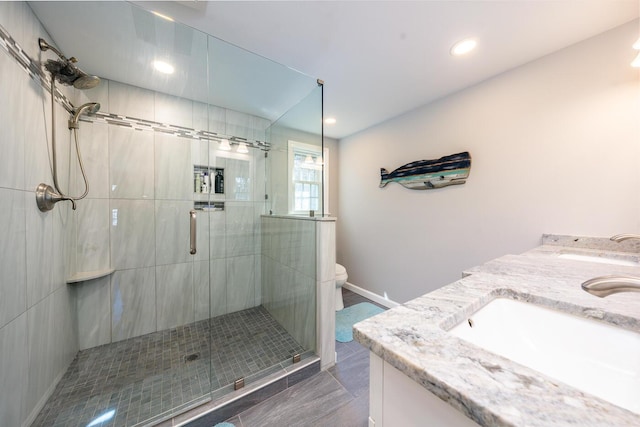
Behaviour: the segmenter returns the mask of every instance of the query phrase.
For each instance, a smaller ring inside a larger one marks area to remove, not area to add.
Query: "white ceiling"
[[[639,0],[544,0],[450,1],[320,1],[134,2],[144,8],[164,13],[194,28],[324,81],[324,113],[337,118],[337,124],[325,127],[325,135],[342,138],[585,39],[638,18],[640,10]],[[103,59],[108,51],[123,50],[114,34],[100,34],[100,47],[88,46],[87,37],[97,31],[94,17],[79,15],[70,26],[68,20],[74,7],[72,3],[53,5],[49,2],[34,2],[32,7],[63,51],[80,59],[82,68],[105,77],[115,75],[122,62]],[[452,57],[448,51],[454,42],[469,36],[477,38],[479,47],[467,57]],[[272,119],[269,111],[262,111],[262,116]]]

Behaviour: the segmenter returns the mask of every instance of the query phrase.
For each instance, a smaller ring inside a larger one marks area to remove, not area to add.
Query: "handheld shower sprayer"
[[[72,117],[68,121],[68,129],[79,129],[78,121],[81,115],[86,111],[90,114],[94,114],[98,112],[101,106],[99,103],[92,102],[86,103],[77,108],[73,109]]]
[[[58,201],[69,200],[72,204],[72,209],[76,210],[76,201],[84,198],[88,194],[89,186],[80,152],[77,131],[79,127],[78,122],[80,117],[85,111],[94,115],[100,108],[100,103],[86,103],[72,110],[71,117],[68,121],[68,128],[73,131],[75,142],[76,151],[85,186],[85,192],[80,197],[67,196],[60,189],[58,182],[55,131],[55,81],[68,85],[72,85],[78,89],[87,89],[95,87],[101,82],[97,76],[90,76],[74,65],[78,61],[73,57],[68,59],[58,50],[41,38],[38,40],[41,51],[51,50],[58,56],[60,60],[48,60],[43,66],[51,73],[50,92],[52,114],[51,118],[52,124],[52,170],[54,187],[41,182],[36,189],[36,200],[38,208],[43,212],[51,210]]]

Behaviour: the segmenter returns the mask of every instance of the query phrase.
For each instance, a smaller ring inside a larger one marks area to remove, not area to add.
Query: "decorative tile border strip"
[[[223,139],[227,139],[231,144],[238,143],[244,143],[250,148],[256,148],[268,152],[271,146],[268,142],[256,140],[250,140],[240,137],[224,135],[204,130],[197,130],[185,127],[109,113],[98,112],[92,115],[83,115],[80,121],[103,123],[131,128],[135,130],[159,132],[178,137],[198,140],[219,142]],[[0,25],[0,45],[18,64],[34,80],[50,93],[51,87],[51,79],[42,69],[37,61],[32,60],[11,36],[4,27]],[[55,99],[70,113],[75,109],[73,105],[61,91],[56,87]]]
[[[29,56],[17,43],[10,35],[5,28],[0,25],[0,45],[15,59],[18,64],[33,80],[37,82],[49,93],[51,89],[50,82],[50,77],[46,75],[39,65],[37,61],[33,61]],[[60,90],[56,88],[55,98],[70,114],[73,110],[73,105]]]

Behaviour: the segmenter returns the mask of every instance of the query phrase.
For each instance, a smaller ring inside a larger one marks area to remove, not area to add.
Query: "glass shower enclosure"
[[[144,425],[163,420],[210,400],[215,400],[316,354],[316,227],[302,222],[281,222],[290,214],[289,155],[291,140],[322,148],[322,86],[317,80],[218,39],[125,2],[35,2],[30,7],[59,48],[79,58],[83,69],[103,79],[99,87],[85,91],[71,90],[64,94],[71,103],[100,102],[100,112],[82,117],[79,133],[91,190],[71,216],[65,233],[73,248],[66,265],[67,276],[83,277],[83,272],[105,272],[97,278],[72,282],[77,322],[77,355],[41,407],[33,409],[35,425],[96,425],[108,421],[125,426]],[[81,39],[66,29],[82,25],[93,29]],[[71,166],[71,184],[81,189],[79,169]],[[166,74],[152,66],[159,61],[172,65],[173,74]],[[324,215],[322,205],[310,215]]]

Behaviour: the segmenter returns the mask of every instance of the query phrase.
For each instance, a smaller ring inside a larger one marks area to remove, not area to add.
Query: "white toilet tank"
[[[348,275],[345,267],[340,264],[336,264],[336,279],[337,285],[341,286],[345,283],[348,278]]]

